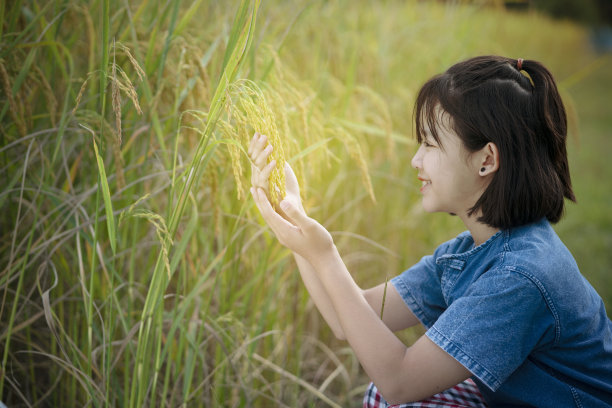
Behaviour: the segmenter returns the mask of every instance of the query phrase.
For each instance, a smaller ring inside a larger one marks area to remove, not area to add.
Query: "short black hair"
[[[442,146],[437,130],[439,123],[438,107],[450,117],[451,128],[462,141],[468,152],[475,152],[491,142],[498,146],[500,165],[487,188],[467,214],[471,215],[480,209],[482,213],[478,220],[495,228],[506,229],[530,223],[545,217],[552,223],[559,221],[564,211],[564,198],[576,201],[572,189],[566,150],[567,128],[567,119],[564,107],[552,75],[541,63],[531,60],[519,60],[498,56],[479,56],[455,64],[445,72],[432,78],[423,85],[418,94],[414,111],[417,141],[421,143],[424,138],[424,125],[428,126],[434,139]]]

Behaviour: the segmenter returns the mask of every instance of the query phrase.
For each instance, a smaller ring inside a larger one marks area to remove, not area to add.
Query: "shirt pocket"
[[[443,296],[448,307],[451,303],[457,297],[453,290],[462,272],[465,265],[465,261],[456,259],[447,260],[447,261],[443,267],[443,272],[441,278],[441,287]]]

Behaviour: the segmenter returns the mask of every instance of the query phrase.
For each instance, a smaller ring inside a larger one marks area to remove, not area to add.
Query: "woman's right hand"
[[[270,196],[269,187],[269,177],[276,164],[274,160],[267,164],[267,160],[273,149],[273,146],[267,143],[267,137],[256,132],[253,137],[249,146],[248,153],[251,160],[251,182],[253,187],[263,189],[268,197]]]
[[[268,144],[267,136],[260,134],[256,132],[251,140],[248,151],[249,156],[251,160],[251,169],[252,171],[251,180],[252,186],[256,189],[261,187],[270,198],[269,183],[269,177],[276,164],[274,160],[267,164],[267,160],[273,149],[272,145]],[[289,163],[284,162],[286,195],[283,199],[288,201],[302,212],[305,212],[301,201],[299,185],[295,174]],[[274,208],[277,212],[287,219],[286,214],[279,208]]]

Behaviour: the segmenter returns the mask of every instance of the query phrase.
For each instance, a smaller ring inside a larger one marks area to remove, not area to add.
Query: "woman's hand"
[[[267,144],[267,138],[256,133],[252,140],[248,151],[252,161],[252,186],[250,191],[261,214],[274,233],[281,244],[308,260],[314,265],[326,255],[334,250],[333,239],[327,230],[319,223],[306,215],[300,198],[299,187],[295,174],[289,164],[285,163],[286,186],[287,196],[281,201],[279,209],[275,210],[269,201],[268,197],[269,191],[268,187],[270,174],[275,164],[274,160],[266,165],[266,160],[272,150],[272,146]]]
[[[333,240],[329,232],[320,224],[315,220],[307,216],[303,210],[297,208],[287,200],[281,201],[280,207],[286,217],[282,216],[273,209],[263,189],[251,187],[251,193],[255,200],[256,204],[264,219],[275,234],[280,243],[306,259],[315,267],[328,255],[332,254],[334,250],[334,245]]]
[[[270,163],[266,164],[267,159],[273,150],[273,146],[267,143],[267,137],[256,132],[250,143],[248,151],[251,161],[251,168],[252,172],[251,179],[252,186],[256,188],[262,188],[268,197],[270,196],[269,185],[269,178],[272,171],[276,165],[276,161],[272,160]],[[287,200],[299,209],[304,211],[300,196],[300,190],[296,176],[289,164],[285,162],[284,166],[286,185],[286,195],[283,199]],[[279,208],[275,208],[281,215],[285,215]]]
[[[248,153],[251,160],[251,171],[252,169],[251,180],[252,186],[256,188],[262,188],[267,195],[270,196],[269,185],[269,177],[277,162],[274,160],[267,164],[267,160],[273,149],[273,146],[267,143],[267,137],[256,132],[253,137],[249,146]]]

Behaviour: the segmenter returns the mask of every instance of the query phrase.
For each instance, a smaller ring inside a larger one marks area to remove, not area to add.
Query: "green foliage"
[[[596,99],[577,93],[591,77],[604,78],[605,66],[585,50],[586,33],[579,27],[533,14],[519,15],[492,9],[412,1],[292,1],[192,2],[145,0],[134,2],[104,0],[97,2],[20,0],[0,3],[0,180],[0,349],[2,353],[0,400],[11,406],[346,406],[359,404],[367,380],[353,354],[325,328],[301,284],[289,253],[278,245],[263,226],[251,201],[237,193],[249,179],[245,142],[255,130],[276,129],[283,153],[298,172],[307,209],[330,229],[353,274],[362,286],[377,284],[408,266],[463,228],[455,218],[422,213],[417,180],[408,163],[416,147],[411,139],[413,98],[422,81],[456,61],[476,54],[496,53],[542,60],[557,76],[566,101]],[[570,238],[579,225],[609,241],[609,217],[595,205],[588,215],[572,212],[558,230]],[[588,252],[589,243],[572,240],[579,264],[609,270],[608,251]],[[609,303],[611,294],[605,276],[597,271],[588,276]],[[405,341],[413,341],[420,333],[417,329],[400,334]],[[586,128],[585,141],[603,131]],[[577,188],[579,200],[591,190]]]

